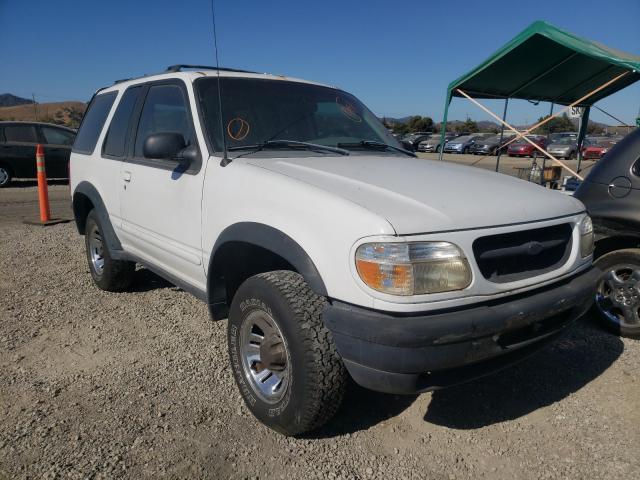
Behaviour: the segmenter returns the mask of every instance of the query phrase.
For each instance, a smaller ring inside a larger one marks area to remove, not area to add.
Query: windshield
[[[401,147],[397,141],[374,115],[358,100],[350,94],[333,88],[291,81],[248,78],[220,77],[223,121],[219,123],[218,78],[209,77],[199,79],[194,82],[207,135],[212,146],[219,152],[223,149],[222,134],[229,149],[238,150],[275,140],[290,140],[334,147],[364,141],[380,142],[396,147]],[[297,156],[302,152],[296,151]]]
[[[472,139],[474,137],[468,136],[460,136],[450,141],[453,143],[464,143]]]

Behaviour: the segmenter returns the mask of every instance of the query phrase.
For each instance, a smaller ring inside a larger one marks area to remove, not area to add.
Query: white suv
[[[267,426],[290,436],[321,426],[338,410],[349,374],[360,385],[383,392],[418,393],[474,378],[512,363],[544,345],[590,306],[597,275],[591,267],[593,243],[592,223],[579,201],[523,181],[482,170],[420,159],[403,149],[371,112],[353,96],[336,88],[291,78],[209,67],[174,66],[161,74],[119,82],[95,93],[80,128],[71,154],[71,190],[78,231],[84,235],[90,272],[97,286],[108,291],[123,291],[132,283],[137,262],[208,303],[213,320],[228,318],[228,345],[234,376],[250,411]]]

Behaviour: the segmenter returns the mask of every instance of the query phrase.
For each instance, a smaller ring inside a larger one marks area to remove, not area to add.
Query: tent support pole
[[[597,106],[598,105],[593,105],[593,107],[600,111],[602,113],[606,115],[620,123],[620,125],[626,127],[630,129],[633,129],[634,127],[625,123],[625,122],[611,114],[607,112],[603,109]]]
[[[577,166],[577,171],[580,172],[581,170],[582,156],[582,148],[583,144],[588,128],[589,115],[590,111],[590,107],[585,107],[580,120],[580,126],[577,143],[577,157],[578,161]]]
[[[579,104],[596,93],[607,87],[630,72],[626,71],[621,74],[608,81],[604,84],[588,93],[579,99],[567,106],[566,106],[553,115],[546,118],[522,132],[517,132],[517,134],[504,145],[506,146],[522,138],[537,128],[547,123],[558,116]],[[461,91],[460,89],[456,89],[456,91]]]
[[[468,95],[460,89],[456,89],[456,92],[463,96],[487,113],[506,127],[517,134],[519,134],[518,130],[513,127],[506,122],[501,120],[500,118],[479,102]],[[543,154],[547,156],[556,163],[566,169],[580,180],[584,180],[584,178],[561,161],[549,153],[547,151],[525,136],[522,138]]]
[[[502,149],[502,144],[504,136],[504,123],[501,126],[500,138],[498,146],[496,161],[495,171],[498,172],[499,170],[499,165]],[[509,98],[505,98],[502,120],[504,122],[506,118],[508,103]]]
[[[446,134],[447,123],[448,111],[450,104],[452,96],[450,91],[448,90],[446,95],[445,106],[442,123],[441,124],[441,128],[439,148],[440,148],[438,159],[439,161],[443,161],[444,147],[444,142]]]

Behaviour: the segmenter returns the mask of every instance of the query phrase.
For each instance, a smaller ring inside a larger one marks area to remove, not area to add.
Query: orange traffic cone
[[[37,144],[36,151],[36,161],[37,179],[40,214],[40,219],[41,223],[49,222],[51,218],[48,193],[48,189],[45,166],[45,159],[43,146],[41,144]]]

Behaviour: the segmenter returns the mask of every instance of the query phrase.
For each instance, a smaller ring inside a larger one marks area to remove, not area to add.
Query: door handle
[[[123,178],[125,182],[130,182],[131,180],[131,172],[125,171],[123,174]]]

